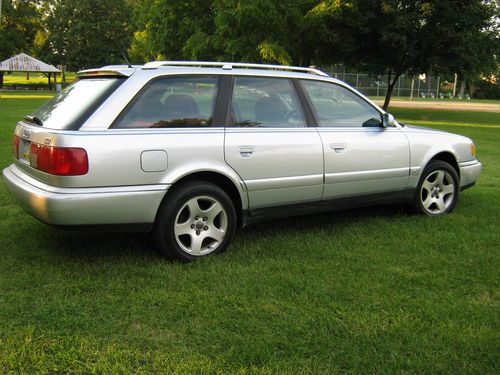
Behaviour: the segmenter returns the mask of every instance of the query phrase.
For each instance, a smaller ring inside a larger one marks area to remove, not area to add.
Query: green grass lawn
[[[55,91],[43,90],[35,90],[37,91],[29,90],[9,90],[5,89],[0,91],[0,100],[3,99],[43,99],[44,101],[49,99],[55,95]]]
[[[34,72],[30,72],[28,76],[25,72],[12,72],[4,75],[4,84],[9,87],[17,86],[22,87],[32,85],[42,89],[46,85],[48,89],[48,79],[46,75],[42,73]],[[70,83],[76,78],[76,74],[72,72],[65,72],[66,83]],[[60,73],[57,76],[57,83],[61,83],[62,78]],[[53,83],[53,76],[51,80]]]
[[[171,263],[161,258],[143,235],[59,231],[40,223],[17,206],[0,183],[0,372],[25,373],[90,373],[276,373],[409,373],[494,374],[499,372],[499,289],[500,129],[486,126],[500,126],[500,114],[464,112],[394,109],[399,118],[473,137],[485,170],[477,186],[464,192],[454,214],[437,218],[410,216],[398,207],[382,207],[303,217],[254,225],[239,232],[233,245],[222,255],[190,264]],[[11,134],[17,120],[43,103],[41,99],[0,99],[0,168],[11,163]]]
[[[468,99],[450,98],[442,99],[437,97],[433,98],[428,97],[424,98],[414,96],[411,101],[436,102],[443,103],[449,102],[464,103],[472,103],[495,104],[500,104],[500,100],[496,99],[474,99],[476,98]],[[410,100],[410,96],[404,96],[396,97],[398,96],[393,96],[390,101],[406,101]],[[385,100],[385,96],[370,96],[370,99],[382,101]]]

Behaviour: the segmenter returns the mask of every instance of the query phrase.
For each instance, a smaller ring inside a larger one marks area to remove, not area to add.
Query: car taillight
[[[68,176],[85,175],[88,171],[88,157],[86,151],[80,148],[69,148],[48,146],[34,143],[32,142],[30,152],[30,164],[32,167],[44,172],[55,175]]]
[[[16,135],[14,135],[12,139],[12,151],[15,158],[18,159],[19,157],[19,149],[20,137]]]

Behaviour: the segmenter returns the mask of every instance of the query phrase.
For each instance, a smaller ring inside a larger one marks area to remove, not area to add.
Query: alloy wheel
[[[205,195],[200,195],[192,198],[186,201],[177,212],[174,223],[174,231],[175,239],[179,247],[188,254],[195,256],[201,256],[209,254],[218,248],[221,244],[227,232],[228,226],[228,216],[223,204],[211,196]]]
[[[428,214],[437,215],[446,211],[452,204],[454,200],[455,190],[455,185],[454,180],[449,172],[441,169],[433,171],[427,175],[421,186],[420,193],[420,199],[422,207]]]

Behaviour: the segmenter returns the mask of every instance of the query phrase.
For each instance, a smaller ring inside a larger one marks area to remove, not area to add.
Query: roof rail
[[[321,76],[328,77],[326,73],[314,68],[310,68],[278,65],[272,65],[249,63],[212,62],[200,61],[154,61],[145,64],[142,69],[153,69],[164,66],[187,66],[210,67],[220,67],[225,70],[231,70],[234,68],[250,68],[257,69],[280,70],[300,72],[304,72]]]

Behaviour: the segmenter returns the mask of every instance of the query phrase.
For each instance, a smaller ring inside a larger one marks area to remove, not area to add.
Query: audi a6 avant
[[[417,213],[436,216],[453,211],[462,190],[473,185],[481,173],[481,164],[476,160],[474,143],[468,138],[444,132],[402,124],[354,89],[318,70],[306,68],[234,63],[178,62],[156,61],[140,66],[112,66],[78,72],[78,80],[16,125],[12,143],[14,163],[2,171],[5,185],[23,208],[45,223],[63,227],[80,226],[122,225],[134,231],[151,232],[161,252],[172,259],[189,260],[223,251],[231,241],[237,228],[265,218],[295,215],[308,212],[392,202],[409,204]]]

